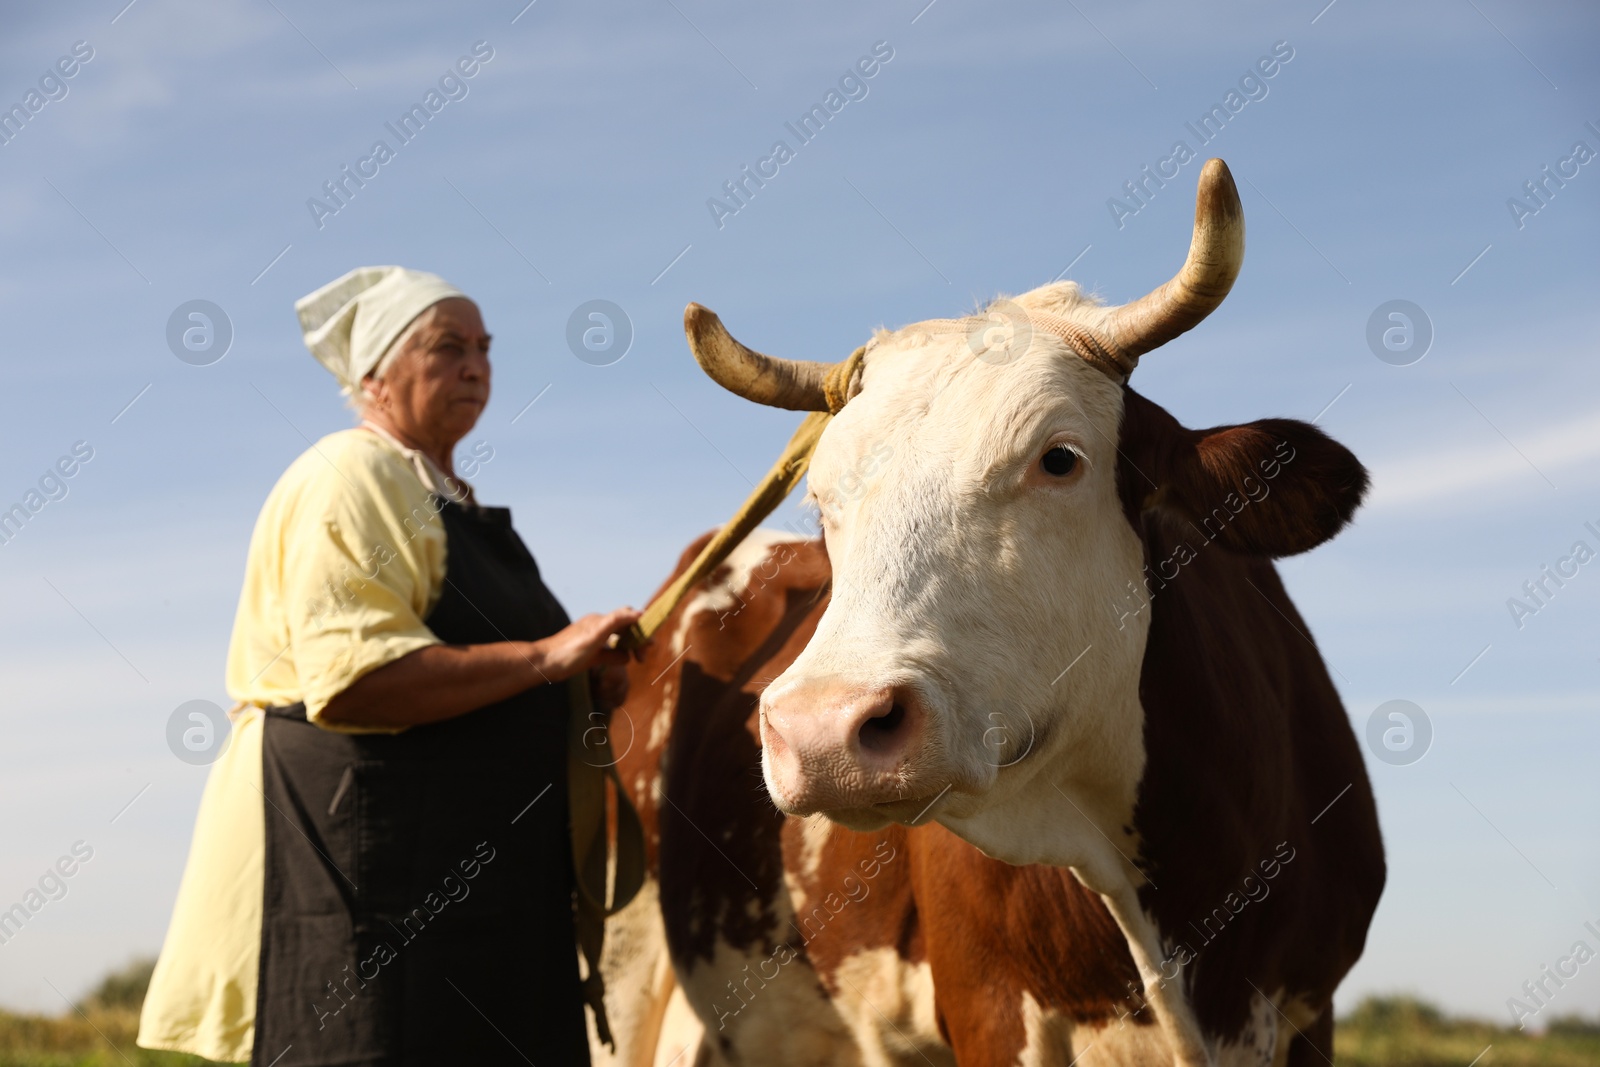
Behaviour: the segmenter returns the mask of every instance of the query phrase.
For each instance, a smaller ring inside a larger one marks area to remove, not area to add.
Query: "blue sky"
[[[54,1010],[108,967],[161,943],[205,773],[167,751],[166,719],[185,700],[226,702],[221,675],[249,532],[265,492],[307,441],[350,423],[334,386],[299,343],[291,302],[357,264],[400,263],[441,273],[476,297],[495,336],[495,398],[469,441],[494,450],[475,480],[484,499],[508,503],[553,587],[574,614],[647,599],[687,541],[728,514],[780,449],[796,420],[725,395],[695,369],[681,338],[682,305],[707,303],[748,343],[794,357],[840,359],[878,327],[943,316],[1066,274],[1120,303],[1167,279],[1187,248],[1197,160],[1118,226],[1108,200],[1180,140],[1231,165],[1250,225],[1248,255],[1232,297],[1202,328],[1145,358],[1135,385],[1194,427],[1275,415],[1316,418],[1374,471],[1373,500],[1339,539],[1281,568],[1337,679],[1358,732],[1382,702],[1412,700],[1432,722],[1431,749],[1410,766],[1370,761],[1390,856],[1390,881],[1364,956],[1340,995],[1411,989],[1453,1008],[1508,1020],[1505,1001],[1600,919],[1599,560],[1584,565],[1518,625],[1506,603],[1581,540],[1600,551],[1600,383],[1595,336],[1600,160],[1586,163],[1519,221],[1506,203],[1583,143],[1600,153],[1600,12],[1576,2],[1530,9],[1503,1],[1168,4],[1135,2],[738,5],[700,0],[333,5],[294,0],[68,2],[0,14],[0,104],[18,103],[81,40],[94,52],[0,151],[0,303],[9,344],[0,364],[0,507],[19,501],[79,441],[94,452],[0,552],[2,909],[80,838],[95,854],[0,955],[0,1004]],[[720,229],[706,201],[758,159],[880,41],[893,54],[845,107]],[[351,165],[480,40],[493,57],[320,228],[306,202]],[[635,334],[624,359],[595,367],[567,350],[568,315],[594,298],[622,306]],[[166,344],[168,316],[195,298],[221,306],[234,332],[227,355],[206,367],[180,362]],[[1391,299],[1419,304],[1435,335],[1424,359],[1395,367],[1367,347],[1368,317]],[[1280,42],[1293,52],[1205,147],[1187,129]],[[1561,990],[1548,1012],[1600,1010],[1600,963]]]

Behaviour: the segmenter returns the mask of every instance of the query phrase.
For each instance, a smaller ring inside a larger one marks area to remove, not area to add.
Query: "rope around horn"
[[[1029,311],[1026,319],[1031,325],[1059,338],[1079,356],[1120,384],[1124,384],[1137,365],[1137,357],[1129,357],[1115,345],[1101,338],[1072,320],[1049,312]]]

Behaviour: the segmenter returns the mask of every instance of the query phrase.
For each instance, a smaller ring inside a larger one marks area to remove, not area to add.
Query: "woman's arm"
[[[505,699],[545,682],[560,682],[595,665],[626,664],[629,653],[605,647],[610,636],[625,631],[642,613],[630,607],[603,614],[587,615],[549,637],[536,641],[510,641],[471,645],[432,645],[418,649],[366,674],[336,695],[322,710],[321,718],[331,724],[382,727],[412,726],[449,719]]]

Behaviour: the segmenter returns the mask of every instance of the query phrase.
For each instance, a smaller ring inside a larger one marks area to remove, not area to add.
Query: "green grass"
[[[1545,1034],[1535,1034],[1478,1020],[1447,1017],[1428,1003],[1409,997],[1374,997],[1364,1000],[1336,1026],[1335,1060],[1339,1067],[1465,1067],[1481,1055],[1478,1067],[1593,1067],[1600,1064],[1600,1023],[1571,1016],[1551,1020]]]
[[[210,1062],[194,1056],[139,1049],[134,1042],[138,1027],[138,1015],[155,961],[141,959],[110,975],[76,1005],[74,1011],[58,1017],[16,1014],[0,1010],[0,1067],[126,1067],[130,1063],[138,1067],[199,1067]]]
[[[20,1015],[0,1011],[0,1067],[126,1067],[130,1062],[137,1067],[199,1067],[210,1062],[193,1056],[140,1049],[134,1043],[138,1022],[138,1011],[126,1008],[86,1009],[85,1013],[62,1017]]]
[[[1447,1016],[1427,1003],[1409,996],[1368,997],[1337,1024],[1335,1062],[1338,1067],[1467,1067],[1476,1060],[1477,1067],[1595,1067],[1600,1064],[1600,1023],[1572,1016],[1550,1020],[1546,1033],[1532,1034],[1478,1020]],[[140,960],[109,976],[67,1015],[55,1017],[0,1012],[0,1067],[201,1067],[210,1061],[187,1055],[143,1050],[134,1045],[139,1013],[152,962]]]

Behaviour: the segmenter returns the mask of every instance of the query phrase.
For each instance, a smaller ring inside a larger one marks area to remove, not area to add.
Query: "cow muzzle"
[[[934,784],[928,757],[930,717],[921,695],[912,687],[860,685],[833,679],[803,677],[775,682],[762,696],[760,722],[766,780],[776,806],[790,815],[831,814],[842,809],[879,808],[884,820],[909,820],[945,783]]]

